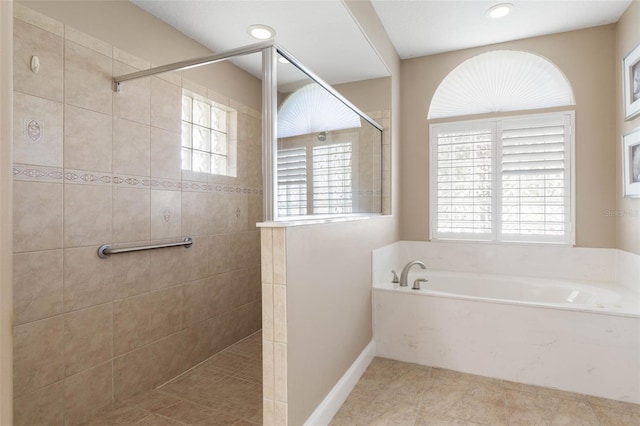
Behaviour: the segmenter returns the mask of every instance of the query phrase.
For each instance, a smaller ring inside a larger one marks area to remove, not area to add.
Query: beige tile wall
[[[112,92],[112,76],[151,67],[147,62],[42,15],[15,4],[14,197],[14,395],[15,425],[81,423],[105,406],[153,388],[261,328],[260,235],[254,224],[262,217],[259,113],[172,74],[124,83],[122,93]],[[187,85],[238,110],[238,179],[182,172],[180,158],[181,85]],[[124,245],[182,239],[186,234],[194,238],[194,246],[118,255],[100,260],[96,249],[102,244]],[[42,66],[36,75],[28,66],[33,55],[39,56]],[[28,133],[25,126],[32,121],[38,123],[39,133]]]
[[[263,424],[267,426],[286,426],[288,422],[287,347],[287,302],[286,227],[275,227],[271,228],[263,227],[261,231],[262,294],[263,353]]]

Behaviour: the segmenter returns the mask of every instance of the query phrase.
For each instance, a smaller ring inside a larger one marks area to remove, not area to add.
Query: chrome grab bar
[[[183,246],[186,248],[192,247],[193,241],[191,237],[185,237],[183,241],[179,242],[171,243],[150,245],[144,246],[125,248],[113,249],[111,245],[105,244],[99,247],[98,252],[98,256],[101,258],[106,258],[113,254],[155,249],[170,247]]]

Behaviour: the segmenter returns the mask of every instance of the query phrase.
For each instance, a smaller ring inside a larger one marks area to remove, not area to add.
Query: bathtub
[[[373,324],[377,356],[485,376],[640,404],[640,299],[637,292],[616,282],[543,278],[468,272],[453,272],[415,269],[409,276],[407,288],[380,280],[373,285]],[[429,279],[419,291],[410,289],[416,277]]]

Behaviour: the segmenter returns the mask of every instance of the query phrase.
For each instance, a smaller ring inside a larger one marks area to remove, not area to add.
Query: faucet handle
[[[392,283],[399,283],[400,281],[398,276],[395,270],[392,270],[393,276]]]
[[[419,278],[415,280],[413,285],[412,290],[420,290],[421,288],[420,283],[424,282],[428,282],[428,279],[424,278]]]

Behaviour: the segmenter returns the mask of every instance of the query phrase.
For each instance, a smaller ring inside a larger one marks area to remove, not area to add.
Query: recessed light
[[[512,8],[513,8],[513,4],[509,3],[500,3],[502,4],[497,4],[488,9],[486,13],[489,17],[496,19],[504,17],[510,13]]]
[[[266,25],[260,24],[251,25],[247,28],[247,32],[254,38],[262,40],[266,40],[274,37],[276,33],[274,29]]]
[[[278,62],[282,63],[283,64],[288,64],[291,62],[286,58],[281,56],[280,58],[279,56]]]

